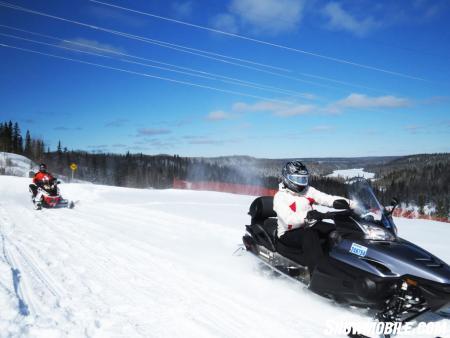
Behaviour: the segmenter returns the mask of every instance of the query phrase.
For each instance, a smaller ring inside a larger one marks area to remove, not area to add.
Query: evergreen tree
[[[29,130],[27,130],[25,139],[24,154],[27,157],[31,157],[32,155],[31,137]]]
[[[21,133],[19,126],[17,122],[15,122],[13,126],[12,133],[12,152],[18,154],[23,154],[23,145]]]

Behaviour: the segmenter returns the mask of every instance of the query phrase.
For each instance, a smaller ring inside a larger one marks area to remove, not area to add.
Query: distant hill
[[[439,216],[444,217],[448,217],[450,204],[450,154],[446,153],[440,154],[422,154],[406,156],[396,159],[382,165],[378,164],[366,167],[368,171],[375,172],[379,180],[376,181],[376,185],[379,189],[384,203],[386,203],[393,197],[399,197],[403,202],[415,204],[419,209],[422,214],[426,205],[434,207],[434,213]]]
[[[301,158],[300,160],[307,165],[310,171],[315,175],[325,176],[336,170],[373,167],[380,167],[389,162],[400,159],[398,156],[386,156],[384,157],[360,157],[338,158]],[[227,166],[237,168],[259,175],[266,176],[278,176],[283,165],[293,158],[279,159],[270,159],[258,158],[247,156],[223,156],[221,157],[196,158],[212,164],[223,166]]]

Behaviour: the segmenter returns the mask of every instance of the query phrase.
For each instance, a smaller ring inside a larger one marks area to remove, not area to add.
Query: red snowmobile
[[[58,185],[60,182],[55,179],[40,185],[37,188],[37,192],[36,196],[32,199],[36,210],[42,209],[42,207],[47,208],[68,208],[72,209],[74,206],[74,202],[62,198]]]

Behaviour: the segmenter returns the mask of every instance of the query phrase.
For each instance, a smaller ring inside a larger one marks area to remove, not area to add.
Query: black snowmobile
[[[286,246],[277,239],[277,223],[276,214],[273,210],[273,197],[262,196],[254,200],[250,207],[251,224],[246,226],[247,232],[243,238],[245,247],[273,269],[307,285],[309,289],[316,293],[341,303],[358,306],[375,310],[377,320],[385,322],[404,322],[409,321],[429,311],[436,312],[450,305],[450,267],[443,261],[417,246],[397,236],[397,229],[391,216],[395,207],[394,202],[389,211],[379,203],[369,183],[364,178],[356,178],[348,181],[348,197],[357,202],[358,208],[351,211],[346,200],[337,200],[334,204],[334,210],[322,214],[324,220],[333,220],[336,228],[320,240],[326,255],[310,275],[307,267],[302,264],[302,253],[300,249]]]

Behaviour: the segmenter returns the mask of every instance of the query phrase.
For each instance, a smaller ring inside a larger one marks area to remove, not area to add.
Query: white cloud
[[[418,16],[420,21],[425,21],[434,19],[439,16],[444,14],[448,10],[449,6],[449,2],[446,0],[436,0],[432,1],[422,0],[416,0],[412,2],[412,7],[415,12],[411,14]]]
[[[450,97],[448,96],[433,96],[431,97],[430,97],[421,101],[420,103],[424,105],[431,105],[444,103],[449,101],[450,99]]]
[[[230,12],[238,16],[243,23],[250,26],[254,31],[264,33],[275,34],[295,30],[299,24],[302,17],[304,2],[297,0],[233,0],[230,6]]]
[[[391,95],[371,97],[363,94],[353,93],[342,99],[332,102],[327,105],[323,105],[299,103],[291,104],[268,101],[259,101],[251,104],[243,102],[237,102],[232,105],[230,114],[223,111],[216,111],[209,114],[207,119],[216,121],[223,120],[249,113],[268,113],[274,116],[281,117],[289,117],[303,115],[319,114],[322,115],[337,114],[341,113],[345,110],[352,109],[374,109],[378,108],[393,109],[411,106],[413,102],[406,98]],[[329,130],[333,128],[329,126],[318,126],[316,131]]]
[[[235,17],[233,15],[226,13],[222,13],[217,15],[212,19],[212,24],[216,29],[224,31],[230,33],[238,33],[239,29],[238,24]]]
[[[395,25],[401,25],[415,23],[425,23],[438,17],[446,15],[450,7],[448,0],[418,0],[398,2],[394,1],[387,1],[383,2],[367,0],[354,1],[328,0],[225,0],[229,3],[226,10],[212,18],[211,24],[215,28],[232,33],[249,33],[262,35],[276,35],[296,31],[305,16],[311,16],[313,24],[332,30],[348,32],[358,37],[364,37],[376,30],[385,28]]]
[[[126,53],[124,49],[107,44],[96,41],[83,38],[74,38],[76,39],[65,40],[59,45],[67,48],[77,49],[83,51],[100,54],[119,53]]]
[[[177,17],[190,17],[193,11],[193,5],[192,1],[186,1],[184,2],[176,2],[172,4],[172,8],[174,12]]]
[[[125,124],[129,122],[129,120],[125,119],[119,119],[121,118],[110,121],[105,124],[105,127],[121,127],[125,125]]]
[[[231,118],[231,115],[223,111],[212,111],[214,112],[210,112],[206,117],[207,120],[214,121],[226,120]]]
[[[300,104],[296,104],[298,105],[291,105],[286,107],[286,108],[278,110],[273,112],[275,116],[285,117],[308,114],[314,112],[316,108],[314,105]]]
[[[362,94],[352,93],[347,97],[331,105],[331,107],[342,108],[396,108],[405,107],[411,105],[410,100],[400,97],[390,95],[384,96],[372,97]]]
[[[238,102],[233,105],[232,110],[239,113],[254,112],[260,112],[275,111],[280,110],[286,107],[288,105],[279,103],[267,101],[262,101],[253,104],[249,104],[241,102]]]
[[[141,128],[137,130],[137,136],[149,136],[160,135],[169,134],[172,132],[168,129],[164,129],[148,128]]]
[[[142,18],[132,14],[127,13],[118,9],[102,6],[95,5],[89,8],[90,14],[103,21],[109,23],[113,21],[122,25],[125,24],[129,26],[134,27],[141,28],[146,26],[147,22],[146,18]]]
[[[334,30],[340,30],[347,31],[357,36],[362,37],[367,35],[371,31],[381,26],[381,22],[376,21],[373,17],[369,16],[364,18],[357,18],[348,11],[345,10],[340,3],[334,2],[329,2],[323,9],[323,14],[328,20],[327,27]]]
[[[228,12],[220,14],[214,21],[214,26],[219,29],[231,28],[233,32],[245,29],[257,34],[264,34],[275,35],[286,32],[296,30],[302,18],[304,6],[304,0],[232,0],[228,8]]]
[[[407,125],[409,126],[405,126],[404,129],[409,132],[415,134],[419,131],[423,129],[423,126],[413,125]]]
[[[318,98],[317,95],[309,93],[301,93],[299,96],[305,99],[310,100],[316,100]]]
[[[259,112],[269,112],[276,116],[285,117],[308,114],[308,113],[312,113],[316,110],[316,106],[307,104],[285,104],[267,101],[263,101],[252,104],[248,104],[240,102],[236,103],[232,106],[233,111],[240,113]]]

